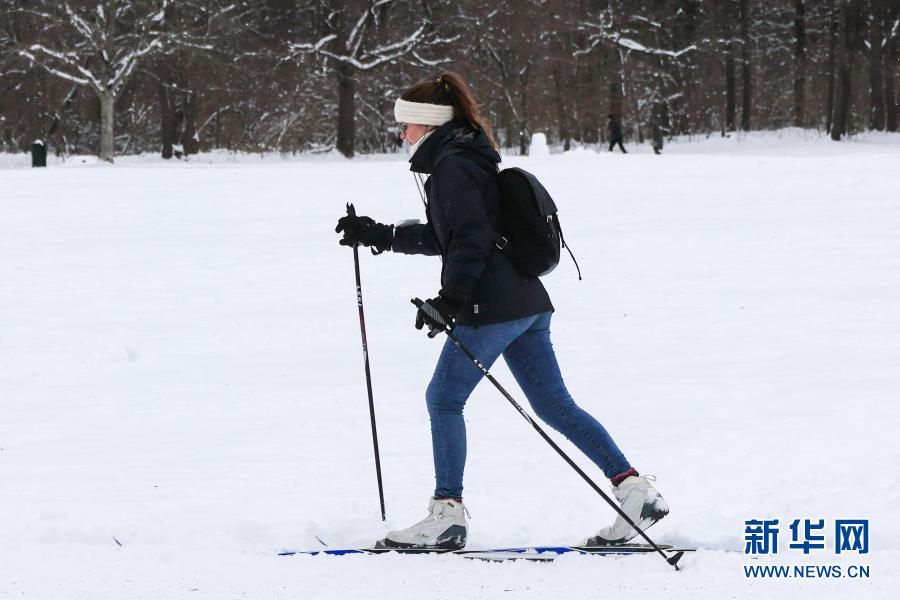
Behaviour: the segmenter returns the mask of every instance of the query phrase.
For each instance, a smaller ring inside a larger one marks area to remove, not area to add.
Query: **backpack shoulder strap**
[[[434,169],[445,158],[452,155],[461,153],[464,148],[454,147],[451,145],[446,147],[439,152],[434,161]]]

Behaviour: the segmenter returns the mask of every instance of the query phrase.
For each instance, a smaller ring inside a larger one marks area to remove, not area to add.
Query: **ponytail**
[[[435,104],[454,107],[454,118],[468,123],[472,128],[482,130],[492,146],[497,150],[498,146],[493,137],[490,124],[482,114],[471,90],[463,78],[454,72],[445,71],[441,73],[434,79],[419,82],[411,86],[401,94],[401,99],[408,101]]]

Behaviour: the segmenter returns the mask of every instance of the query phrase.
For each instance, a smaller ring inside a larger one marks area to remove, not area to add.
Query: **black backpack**
[[[534,175],[522,169],[514,167],[501,170],[498,175],[500,194],[500,218],[502,230],[497,235],[496,244],[522,274],[533,277],[548,275],[559,263],[562,248],[566,248],[575,263],[581,280],[580,268],[564,240],[555,204],[547,191]]]

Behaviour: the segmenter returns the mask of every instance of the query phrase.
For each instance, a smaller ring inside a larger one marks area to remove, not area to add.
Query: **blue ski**
[[[564,554],[595,555],[601,556],[643,554],[656,552],[651,546],[643,544],[625,544],[613,546],[540,546],[499,548],[472,550],[457,550],[410,548],[393,548],[381,547],[346,549],[330,549],[307,551],[288,551],[279,553],[280,556],[307,555],[320,555],[341,556],[358,554],[373,555],[390,553],[407,554],[452,554],[467,558],[494,561],[517,560],[526,560],[548,562]],[[694,548],[685,548],[668,545],[659,545],[660,549],[667,554],[673,555],[697,550]]]

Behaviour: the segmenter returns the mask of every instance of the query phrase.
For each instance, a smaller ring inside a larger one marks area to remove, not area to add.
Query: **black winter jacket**
[[[453,120],[439,127],[418,149],[410,160],[412,171],[431,175],[425,182],[427,224],[400,225],[395,230],[392,246],[393,251],[409,254],[441,255],[443,260],[440,294],[461,307],[456,322],[462,325],[489,324],[517,319],[553,310],[548,294],[539,279],[521,275],[505,255],[495,245],[496,232],[499,228],[499,191],[497,175],[500,157],[481,130],[475,130],[464,123]]]
[[[621,124],[614,120],[608,123],[608,127],[610,136],[610,142],[623,142],[623,132]]]

